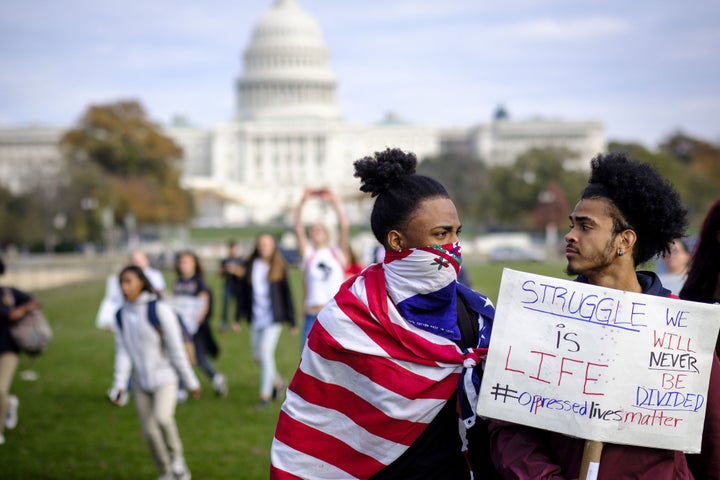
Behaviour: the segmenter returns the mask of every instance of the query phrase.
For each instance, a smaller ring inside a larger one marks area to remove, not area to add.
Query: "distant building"
[[[533,148],[563,148],[575,153],[567,166],[574,169],[587,169],[591,158],[605,150],[605,140],[604,127],[601,122],[566,121],[543,119],[514,121],[504,119],[477,126],[466,131],[471,150],[490,165],[505,165],[512,164],[518,156]]]
[[[219,225],[261,223],[274,220],[287,222],[305,187],[331,186],[343,200],[351,221],[366,221],[367,199],[360,195],[352,164],[357,159],[388,147],[412,151],[421,159],[448,151],[458,151],[475,155],[489,164],[508,164],[529,148],[553,146],[565,147],[577,152],[577,167],[587,167],[588,159],[605,149],[604,127],[598,122],[554,121],[515,121],[499,110],[492,122],[465,129],[448,129],[407,124],[391,113],[383,122],[372,125],[353,124],[342,120],[337,95],[337,83],[320,27],[315,19],[299,6],[297,0],[278,0],[256,23],[244,55],[243,71],[236,83],[236,117],[230,121],[211,128],[196,128],[183,121],[175,122],[165,130],[184,150],[182,183],[194,193],[198,212],[197,223],[201,225]],[[27,185],[26,179],[36,166],[54,162],[59,158],[57,143],[63,131],[30,127],[0,129],[0,181],[17,190]],[[314,215],[321,216],[324,212],[318,208]]]
[[[0,184],[16,195],[27,191],[40,184],[43,180],[55,177],[60,168],[60,154],[58,143],[65,129],[57,128],[34,127],[0,127]]]

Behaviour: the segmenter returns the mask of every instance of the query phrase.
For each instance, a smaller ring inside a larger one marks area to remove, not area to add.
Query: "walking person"
[[[219,354],[219,347],[214,338],[210,324],[210,320],[212,316],[213,302],[212,292],[205,282],[202,267],[199,259],[195,253],[190,251],[183,251],[177,255],[175,267],[177,279],[172,292],[176,296],[190,296],[198,298],[201,303],[200,310],[195,320],[199,326],[193,336],[197,364],[212,382],[213,390],[217,396],[225,396],[227,392],[227,383],[224,375],[216,370],[209,357],[216,358]],[[184,394],[181,393],[181,401]]]
[[[40,302],[28,294],[13,287],[1,286],[0,291],[0,445],[5,443],[5,429],[11,430],[15,428],[18,422],[18,415],[19,401],[18,397],[10,393],[12,384],[19,362],[19,355],[20,349],[13,339],[11,333],[12,324],[33,310],[40,308]],[[5,273],[5,262],[0,258],[0,276]]]
[[[259,364],[261,373],[258,408],[265,408],[276,398],[284,387],[284,382],[277,370],[275,358],[275,354],[283,323],[288,323],[291,333],[297,333],[292,295],[289,283],[286,263],[272,235],[265,233],[258,237],[253,251],[246,263],[243,288],[245,312],[250,328],[252,348],[255,361]]]
[[[362,182],[361,190],[376,197],[370,220],[373,233],[386,250],[384,261],[370,266],[346,282],[317,317],[282,407],[271,450],[271,479],[326,479],[349,478],[394,479],[471,479],[470,458],[476,478],[493,478],[482,433],[486,424],[474,414],[481,373],[480,360],[487,351],[494,312],[493,304],[484,296],[456,282],[462,256],[458,237],[461,226],[456,209],[445,188],[433,179],[415,174],[416,155],[389,149],[355,162],[355,174]]]
[[[570,231],[565,235],[567,274],[576,276],[576,281],[613,289],[665,297],[672,296],[653,272],[636,271],[638,266],[669,250],[673,241],[683,236],[687,221],[685,210],[676,191],[650,166],[627,158],[624,154],[597,155],[592,161],[589,181],[570,216]],[[496,467],[504,479],[526,480],[545,479],[577,479],[580,471],[584,440],[557,433],[502,421],[490,421],[490,440],[491,454]],[[677,480],[693,480],[684,452],[605,443],[597,474],[597,480],[633,479],[640,480],[672,479]],[[720,434],[717,413],[720,409],[720,399],[708,395],[705,431],[717,439]],[[710,391],[720,391],[720,363],[714,358],[710,379]],[[703,448],[702,456],[717,465],[719,451]]]
[[[300,256],[304,290],[303,305],[304,320],[301,341],[301,349],[305,342],[317,315],[320,311],[335,294],[344,280],[348,260],[347,255],[349,251],[349,226],[343,210],[336,195],[328,187],[319,189],[306,189],[298,206],[296,214],[295,231],[298,243],[298,252]],[[307,235],[303,220],[303,210],[307,201],[312,198],[317,199],[330,205],[335,211],[338,221],[338,244],[332,244],[329,232],[326,226],[318,221],[314,223],[309,227]]]
[[[237,253],[236,241],[232,240],[227,243],[227,256],[221,260],[219,271],[223,281],[222,302],[220,331],[227,331],[231,326],[234,331],[239,331],[240,327],[240,318],[242,295],[241,287],[244,274],[242,267],[243,262],[241,257]],[[231,306],[235,306],[232,321],[231,323],[229,319]]]
[[[116,348],[113,389],[118,392],[114,401],[119,403],[129,380],[133,387],[135,403],[145,439],[161,476],[161,480],[190,480],[191,475],[185,461],[182,444],[174,416],[177,399],[178,374],[195,399],[200,395],[200,384],[189,362],[183,342],[178,318],[171,308],[160,299],[140,267],[132,265],[124,268],[119,275],[121,287],[125,301],[116,318],[115,343]],[[154,308],[158,327],[151,320],[150,308]]]
[[[114,331],[115,327],[115,314],[125,301],[124,296],[120,287],[119,276],[114,275],[109,277],[106,286],[106,293],[101,306],[98,316],[98,325],[102,324],[108,330]],[[156,294],[161,297],[165,294],[166,284],[163,274],[158,270],[152,267],[151,263],[146,253],[141,250],[134,250],[130,256],[130,264],[137,266],[141,269],[153,288]],[[118,397],[119,392],[111,388],[107,393],[107,398],[116,406],[124,406],[128,403],[131,392],[129,384],[128,387],[123,389],[122,394]],[[117,397],[120,401],[116,401]]]

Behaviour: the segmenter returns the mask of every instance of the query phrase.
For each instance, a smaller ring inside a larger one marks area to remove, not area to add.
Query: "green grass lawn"
[[[154,479],[158,475],[141,434],[139,422],[132,402],[121,408],[111,405],[104,395],[112,382],[114,347],[112,334],[94,328],[96,311],[104,292],[105,281],[96,281],[36,293],[54,329],[55,337],[48,351],[41,357],[33,359],[23,356],[11,391],[20,397],[20,421],[16,430],[4,432],[8,443],[0,447],[0,479]],[[267,479],[269,469],[269,451],[279,410],[279,402],[264,410],[257,410],[259,371],[252,358],[248,330],[245,326],[240,333],[215,333],[223,351],[215,364],[228,377],[229,395],[224,398],[215,398],[208,379],[198,372],[204,389],[201,398],[178,405],[176,416],[188,464],[195,479]],[[502,269],[502,265],[468,266],[474,288],[496,300]],[[299,338],[284,331],[277,350],[278,369],[285,378],[291,378],[299,359]],[[508,268],[564,278],[561,264],[508,264]],[[216,293],[215,326],[219,325],[220,286],[216,275],[210,274],[207,279]],[[298,302],[301,293],[299,271],[292,270],[295,297]],[[35,381],[22,380],[21,373],[29,370],[36,372],[39,377]]]

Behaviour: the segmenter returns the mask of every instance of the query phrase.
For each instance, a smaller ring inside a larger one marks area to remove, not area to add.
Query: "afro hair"
[[[644,263],[661,253],[668,252],[672,241],[685,235],[685,229],[687,225],[687,212],[673,186],[660,175],[652,166],[627,158],[624,153],[611,153],[606,155],[599,155],[592,159],[591,164],[592,171],[588,184],[582,194],[582,198],[605,198],[610,200],[624,218],[615,218],[617,230],[629,228],[637,232],[637,240],[634,250],[635,265]]]

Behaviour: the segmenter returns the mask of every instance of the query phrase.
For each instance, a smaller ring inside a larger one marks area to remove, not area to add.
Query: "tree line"
[[[192,197],[180,184],[182,149],[163,133],[161,127],[150,120],[142,106],[137,101],[122,101],[109,104],[90,106],[75,125],[64,134],[60,141],[62,164],[57,177],[45,179],[24,193],[16,194],[0,186],[0,246],[14,245],[36,251],[77,250],[81,245],[108,246],[110,232],[145,228],[149,226],[187,224],[194,216]],[[577,199],[587,180],[587,173],[564,167],[574,152],[549,148],[528,150],[509,165],[487,165],[483,159],[460,153],[448,153],[422,160],[417,171],[438,179],[447,187],[467,228],[476,232],[507,230],[543,231],[548,223],[554,223],[562,230],[573,202]],[[697,225],[720,191],[720,145],[678,132],[672,134],[654,151],[642,145],[612,142],[608,146],[609,151],[625,151],[633,158],[653,165],[674,184],[690,212],[691,225]]]
[[[61,165],[58,176],[38,183],[28,191],[18,195],[12,195],[9,190],[0,187],[0,245],[12,244],[33,250],[74,250],[83,245],[106,246],[118,231],[126,232],[146,226],[185,223],[193,217],[193,206],[191,194],[180,186],[182,150],[172,139],[163,134],[161,127],[150,120],[142,106],[137,101],[121,101],[111,104],[90,106],[78,121],[77,125],[65,132],[60,141]]]
[[[418,172],[437,178],[445,185],[455,202],[464,224],[477,232],[520,230],[542,232],[548,223],[554,223],[561,231],[568,221],[568,215],[587,182],[588,172],[569,169],[564,166],[574,157],[573,152],[561,149],[547,148],[530,150],[519,156],[513,164],[488,166],[482,159],[458,153],[449,153],[428,159],[419,164]],[[608,152],[625,152],[632,158],[652,165],[675,186],[689,212],[691,230],[696,229],[712,203],[720,197],[720,145],[676,131],[667,137],[655,151],[640,144],[612,142],[608,144]]]

